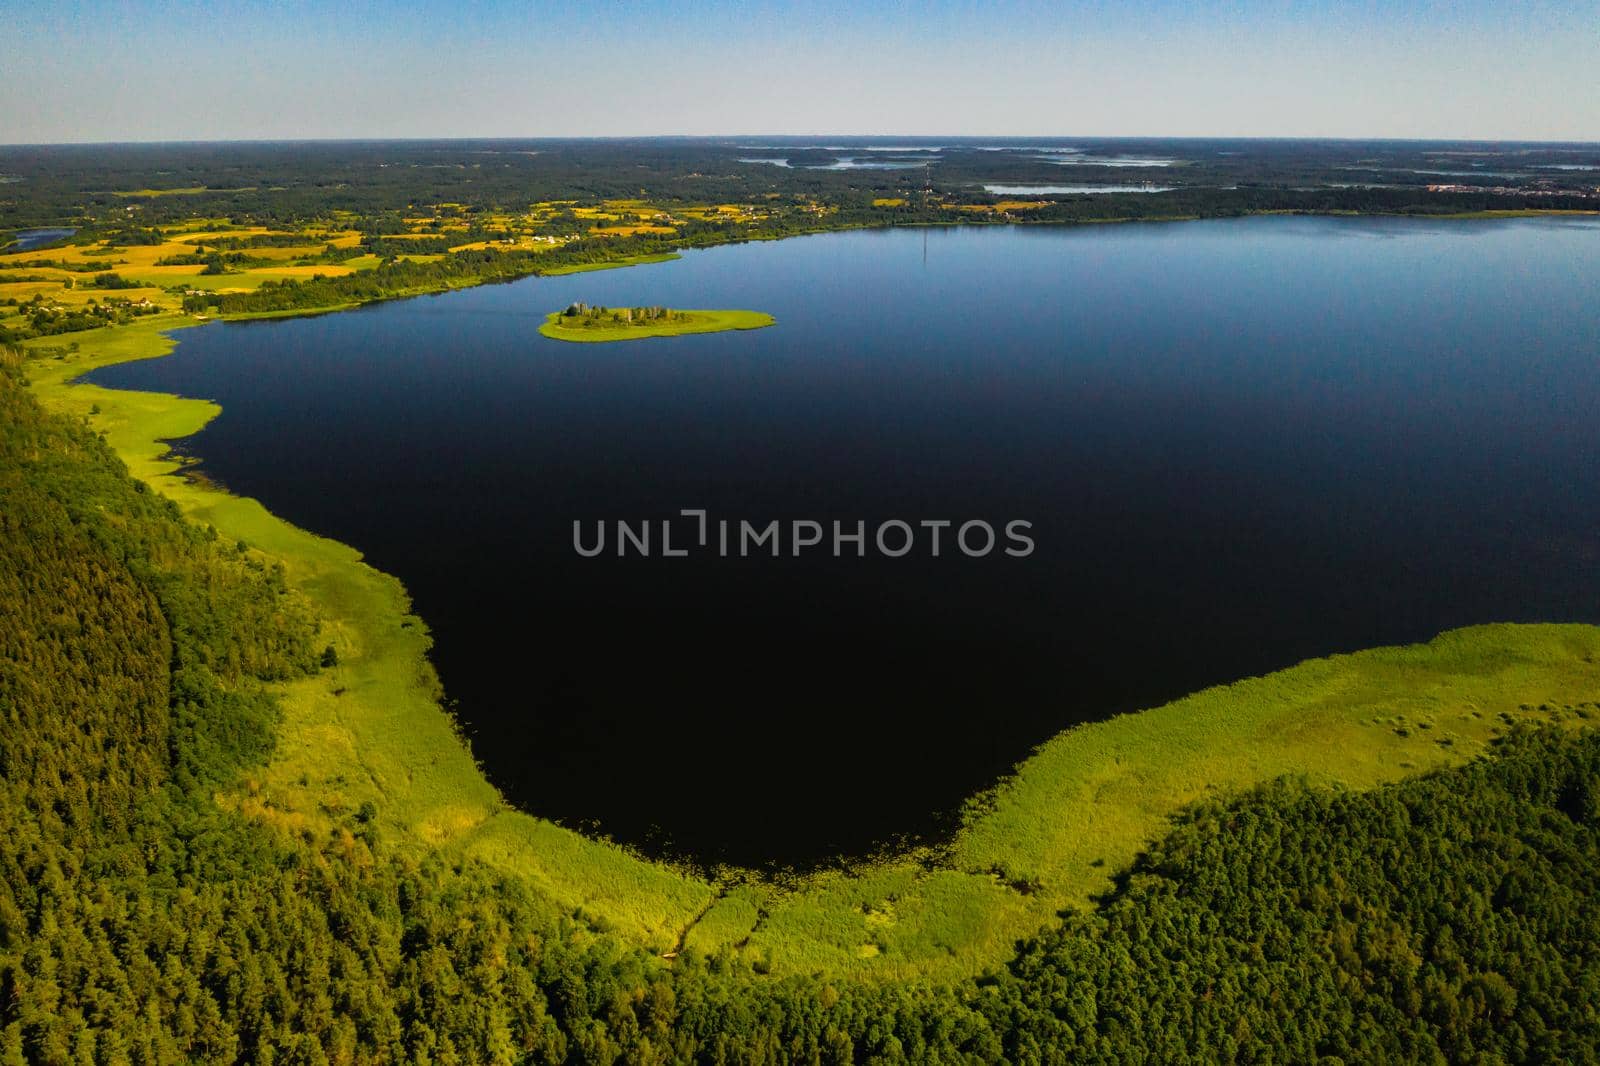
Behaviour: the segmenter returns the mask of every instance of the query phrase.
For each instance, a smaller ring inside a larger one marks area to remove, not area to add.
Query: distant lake
[[[10,245],[5,249],[10,252],[27,251],[71,237],[76,233],[76,229],[68,228],[43,228],[18,231]]]
[[[352,544],[405,582],[437,638],[436,663],[490,777],[525,808],[649,846],[747,862],[814,860],[904,832],[922,832],[1058,730],[1332,652],[1427,639],[1444,628],[1497,620],[1600,620],[1600,220],[1459,221],[1279,218],[1160,224],[851,232],[690,252],[680,262],[492,286],[307,319],[209,325],[181,331],[173,356],[98,370],[95,382],[217,398],[225,413],[184,446],[219,480],[305,527]],[[721,520],[838,522],[1030,520],[1036,551],[1026,558],[910,555],[741,557],[578,557],[573,521],[670,519],[687,507]],[[564,344],[536,333],[545,313],[572,303],[768,310],[779,323],[766,330],[605,345]]]

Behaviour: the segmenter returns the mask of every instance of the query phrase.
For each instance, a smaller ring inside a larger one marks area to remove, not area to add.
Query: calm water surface
[[[1590,221],[1452,223],[1283,219],[1065,229],[989,228],[929,233],[908,231],[841,234],[688,253],[681,262],[488,287],[312,319],[208,326],[184,331],[173,356],[97,371],[95,381],[219,399],[225,413],[187,444],[212,475],[301,525],[355,545],[405,582],[437,637],[436,661],[491,777],[527,809],[655,847],[735,860],[803,862],[941,825],[938,818],[1059,729],[1333,651],[1428,638],[1443,628],[1491,620],[1600,620],[1600,225]],[[1031,557],[791,558],[577,558],[572,521],[666,519],[683,507],[734,520],[1031,520],[1037,549]],[[607,345],[567,345],[536,334],[543,315],[572,301],[769,310],[780,325],[763,331]]]
[[[12,241],[9,249],[12,253],[32,250],[72,236],[78,231],[71,228],[44,228],[18,231]]]

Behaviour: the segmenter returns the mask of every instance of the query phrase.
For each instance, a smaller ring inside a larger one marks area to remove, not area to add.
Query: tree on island
[[[561,314],[563,328],[585,328],[594,327],[613,328],[621,326],[656,324],[683,320],[689,317],[683,312],[660,306],[649,306],[618,308],[613,309],[603,306],[590,306],[580,301],[569,305]]]

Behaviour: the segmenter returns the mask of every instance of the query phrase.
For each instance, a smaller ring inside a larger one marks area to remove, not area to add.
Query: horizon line
[[[1360,143],[1546,145],[1600,147],[1600,140],[1552,139],[1526,139],[1513,137],[1457,136],[1404,137],[1300,134],[1243,135],[1235,134],[1180,135],[1176,134],[966,134],[868,133],[754,133],[565,135],[561,134],[514,135],[384,136],[157,138],[125,140],[79,140],[0,143],[0,150],[23,148],[114,147],[200,145],[234,145],[470,143],[481,142],[544,142],[591,143],[653,141],[718,142],[762,137],[776,139],[900,140],[993,141],[997,140],[1166,141],[1331,142]]]

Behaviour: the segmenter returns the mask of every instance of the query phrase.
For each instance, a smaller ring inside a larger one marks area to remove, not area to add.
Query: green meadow
[[[312,607],[339,662],[316,676],[276,686],[283,707],[277,749],[269,761],[216,799],[289,835],[324,836],[351,812],[371,803],[384,838],[404,850],[476,857],[524,880],[552,913],[577,917],[597,936],[617,936],[669,959],[681,952],[736,953],[770,973],[819,973],[872,980],[962,977],[999,965],[1063,910],[1086,907],[1188,804],[1290,776],[1333,788],[1362,789],[1474,758],[1521,719],[1580,728],[1600,717],[1600,628],[1579,625],[1489,625],[1448,632],[1427,643],[1313,660],[1273,674],[1204,691],[1161,707],[1067,730],[1024,757],[1012,775],[969,803],[951,841],[815,875],[775,876],[740,870],[700,871],[657,863],[509,807],[484,777],[449,713],[428,658],[430,638],[398,581],[364,563],[358,550],[296,528],[249,500],[186,477],[164,442],[199,431],[220,409],[207,401],[72,384],[95,366],[167,354],[190,317],[163,313],[129,325],[73,334],[76,351],[49,337],[29,342],[28,379],[44,406],[88,419],[139,478],[176,502],[187,517],[283,565],[290,586]]]

